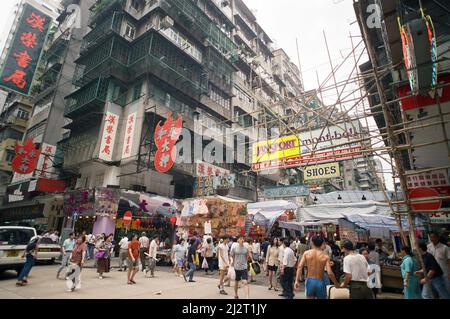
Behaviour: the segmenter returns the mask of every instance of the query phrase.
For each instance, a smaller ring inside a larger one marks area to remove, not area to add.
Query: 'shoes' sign
[[[28,95],[30,91],[31,84],[38,64],[51,22],[51,18],[39,10],[28,4],[25,4],[12,42],[8,52],[2,69],[0,73],[0,86],[18,93]]]
[[[306,167],[304,171],[304,181],[308,180],[325,179],[339,177],[340,175],[339,163],[330,163],[328,164],[327,164],[311,166]]]

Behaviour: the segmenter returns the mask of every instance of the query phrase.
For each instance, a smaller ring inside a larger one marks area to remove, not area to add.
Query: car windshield
[[[31,238],[35,235],[32,229],[0,229],[0,246],[9,245],[27,245]]]

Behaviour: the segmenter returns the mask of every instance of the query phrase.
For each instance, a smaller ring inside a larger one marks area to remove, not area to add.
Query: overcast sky
[[[0,50],[3,50],[4,43],[8,34],[10,26],[11,26],[13,19],[13,14],[14,5],[20,1],[17,0],[0,0],[1,2],[0,17],[0,37],[1,35],[0,44]]]
[[[349,30],[355,35],[359,35],[359,29],[356,23],[349,25],[356,20],[353,8],[353,0],[279,0],[275,1],[265,0],[244,0],[248,7],[253,10],[259,22],[278,47],[283,48],[297,65],[298,63],[296,45],[296,37],[299,41],[300,57],[306,89],[312,89],[317,87],[316,70],[321,80],[325,78],[331,70],[322,31],[325,31],[334,65],[342,61],[342,54],[348,54],[351,46]]]
[[[331,70],[324,40],[323,32],[325,32],[328,40],[332,62],[335,66],[342,61],[344,56],[351,52],[350,31],[354,37],[360,35],[353,8],[353,0],[244,0],[256,16],[260,24],[272,39],[277,47],[283,48],[291,58],[294,63],[298,64],[296,42],[298,38],[299,44],[300,58],[303,76],[306,89],[313,89],[318,87],[316,73],[317,72],[321,83],[327,77]],[[0,20],[1,34],[0,48],[3,48],[3,43],[11,22],[13,7],[19,0],[0,0],[2,5],[0,12]],[[352,58],[337,75],[338,81],[346,78],[354,64]],[[336,95],[334,91],[324,92],[324,99],[328,104],[336,100]],[[393,185],[390,176],[386,175],[388,187],[392,189]],[[361,38],[354,38],[355,45]],[[364,62],[368,59],[364,56],[360,62]],[[351,87],[348,91],[352,91],[355,87]],[[385,169],[389,168],[384,162]],[[370,127],[375,124],[371,121]],[[332,81],[326,84],[331,85]]]

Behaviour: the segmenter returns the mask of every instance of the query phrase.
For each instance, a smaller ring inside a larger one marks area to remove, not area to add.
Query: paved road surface
[[[187,283],[181,278],[177,277],[172,273],[170,267],[156,267],[156,278],[145,278],[144,273],[140,272],[135,276],[136,285],[126,285],[126,272],[120,272],[114,269],[103,278],[99,280],[92,261],[88,261],[82,273],[82,288],[74,292],[66,292],[65,280],[56,280],[56,273],[59,265],[43,265],[35,266],[32,270],[28,286],[24,287],[15,287],[16,272],[10,271],[0,274],[0,299],[18,299],[22,298],[41,299],[102,299],[106,298],[125,299],[233,299],[233,288],[224,289],[230,294],[227,296],[219,295],[218,284],[218,275],[216,271],[214,275],[206,275],[201,271],[197,271],[194,279],[198,282],[192,283]],[[261,299],[283,299],[277,295],[281,292],[269,291],[267,287],[267,276],[259,275],[256,283],[252,283],[250,289],[250,298]],[[403,297],[397,294],[382,294],[379,298],[390,299],[398,299]],[[295,299],[305,299],[305,294],[303,290],[296,293]],[[111,265],[117,267],[118,261],[114,258]],[[240,295],[243,300],[246,294],[240,289]]]

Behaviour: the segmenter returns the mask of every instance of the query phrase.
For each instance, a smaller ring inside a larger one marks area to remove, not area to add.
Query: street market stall
[[[300,216],[300,222],[305,228],[305,235],[309,237],[315,234],[320,234],[326,238],[343,237],[340,239],[348,239],[354,242],[363,241],[367,241],[368,237],[367,231],[360,227],[342,221],[348,216],[359,215],[359,214],[377,216],[389,216],[390,212],[390,208],[388,204],[374,201],[367,201],[356,203],[337,203],[313,205],[299,208]]]
[[[292,202],[284,200],[275,200],[273,201],[267,201],[249,204],[247,206],[249,217],[251,223],[249,229],[247,229],[247,233],[252,237],[283,237],[286,235],[283,229],[280,225],[281,222],[296,221],[296,213],[298,206]]]
[[[382,276],[382,284],[384,289],[389,288],[398,290],[403,288],[403,283],[399,266],[401,261],[397,256],[401,246],[401,241],[400,230],[394,217],[391,216],[391,211],[388,204],[374,201],[366,200],[367,201],[352,203],[339,203],[312,205],[300,208],[300,224],[305,227],[305,233],[310,237],[315,232],[307,233],[308,226],[313,226],[321,229],[320,234],[326,237],[330,238],[330,232],[325,231],[327,227],[332,224],[336,225],[336,231],[334,236],[342,241],[349,240],[356,244],[361,243],[375,242],[376,239],[382,239],[384,245],[390,252],[390,258],[384,260],[381,266]],[[409,231],[409,226],[406,220],[402,220],[402,227],[404,232]]]
[[[178,208],[181,213],[176,223],[179,232],[183,237],[187,237],[195,231],[201,236],[209,234],[216,238],[222,237],[226,235],[231,236],[237,236],[245,232],[245,226],[247,215],[247,202],[217,195],[183,200],[178,201]]]
[[[115,223],[116,227],[116,238],[119,239],[125,235],[136,234],[140,235],[144,231],[148,237],[159,236],[162,242],[168,238],[171,244],[174,236],[175,225],[178,211],[176,205],[176,201],[172,199],[160,196],[153,196],[149,194],[128,191],[121,194],[121,203]],[[131,216],[126,219],[126,215]]]

